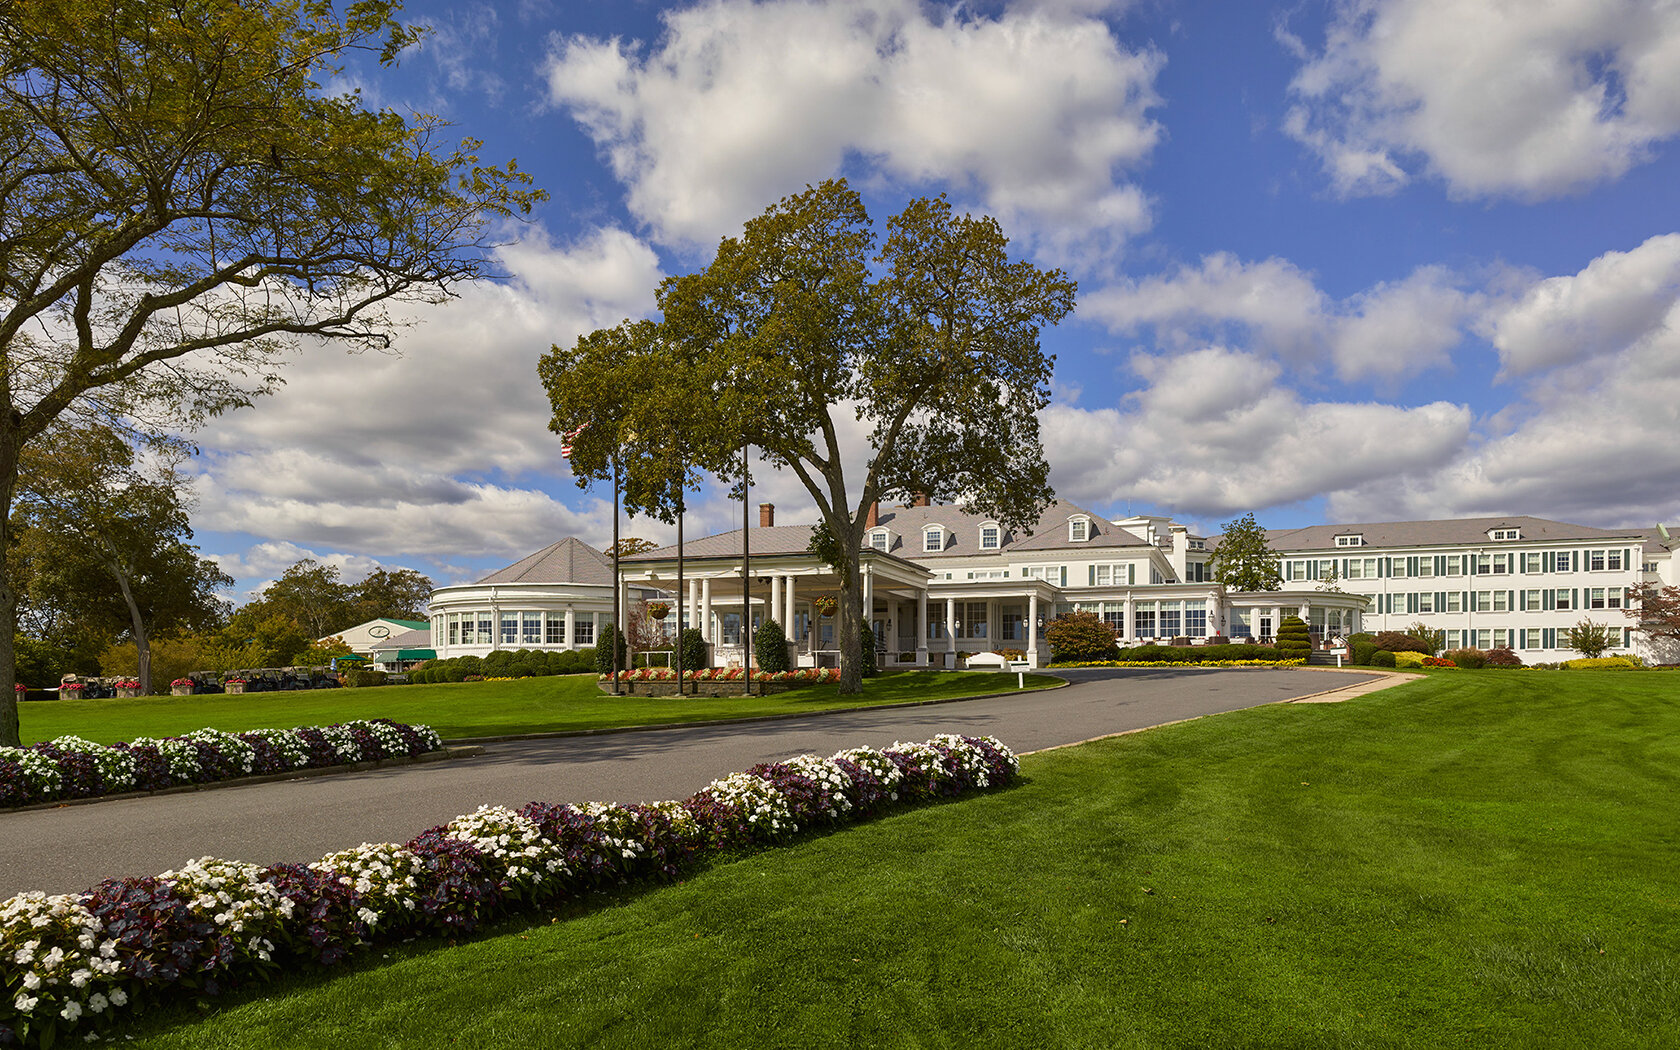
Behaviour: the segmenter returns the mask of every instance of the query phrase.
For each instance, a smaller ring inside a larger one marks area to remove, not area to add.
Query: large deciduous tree
[[[1281,583],[1279,571],[1279,555],[1269,547],[1265,529],[1259,525],[1252,512],[1222,525],[1222,535],[1212,557],[1212,578],[1231,590],[1244,591],[1264,591],[1276,589]]]
[[[841,586],[839,624],[843,694],[861,690],[862,589],[859,562],[869,505],[880,499],[922,493],[937,501],[961,501],[1013,528],[1029,529],[1051,498],[1037,417],[1048,402],[1053,359],[1040,345],[1041,328],[1059,322],[1074,306],[1077,284],[1061,272],[1010,259],[1001,227],[992,218],[955,215],[944,196],[914,200],[888,221],[881,241],[859,196],[842,180],[831,180],[773,205],[720,245],[713,262],[702,271],[665,280],[658,293],[663,338],[691,359],[689,400],[702,400],[722,422],[713,436],[723,449],[749,442],[771,466],[791,470],[806,488],[835,544]],[[742,469],[738,456],[713,454],[704,465],[739,491]],[[866,450],[848,439],[860,421],[868,433]],[[848,461],[864,468],[848,477]]]
[[[1653,661],[1660,663],[1674,662],[1680,655],[1680,587],[1646,582],[1629,590],[1624,615],[1637,622],[1636,630],[1648,640]]]
[[[137,673],[143,693],[151,688],[151,639],[154,633],[214,629],[226,619],[228,607],[214,593],[234,581],[185,541],[192,539],[184,488],[172,447],[156,450],[149,466],[120,435],[102,426],[78,429],[54,427],[47,440],[24,450],[15,516],[34,564],[29,581],[31,602],[54,602],[84,627],[113,634],[125,628],[135,649]]]
[[[484,277],[486,222],[527,210],[541,195],[516,168],[480,165],[472,141],[446,146],[440,121],[366,109],[357,95],[329,95],[320,87],[359,51],[389,63],[417,34],[395,20],[395,0],[359,0],[338,9],[325,0],[189,0],[91,4],[82,0],[8,0],[0,5],[0,546],[4,548],[20,453],[62,415],[123,416],[156,424],[183,415],[188,421],[250,401],[274,383],[278,357],[295,335],[342,340],[355,348],[389,344],[397,302],[446,298],[455,282]],[[10,580],[0,573],[0,745],[18,742],[11,676],[15,596]]]

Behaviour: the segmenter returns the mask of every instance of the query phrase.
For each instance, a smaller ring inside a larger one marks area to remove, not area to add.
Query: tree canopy
[[[1252,592],[1274,590],[1282,583],[1279,573],[1279,555],[1269,547],[1265,529],[1256,522],[1255,515],[1251,512],[1240,518],[1223,524],[1219,543],[1212,556],[1212,578],[1231,590]]]
[[[1048,403],[1053,357],[1043,351],[1038,334],[1073,310],[1077,284],[1061,272],[1010,259],[1002,229],[991,217],[957,216],[943,196],[914,200],[888,221],[882,242],[860,198],[843,180],[831,180],[779,201],[722,244],[706,269],[665,280],[656,294],[663,320],[634,322],[583,337],[571,352],[556,347],[541,371],[560,427],[602,417],[600,385],[629,375],[628,367],[600,367],[602,342],[615,344],[617,362],[636,355],[664,364],[652,386],[626,385],[609,396],[626,399],[622,414],[644,455],[657,455],[641,427],[660,420],[686,452],[684,458],[742,490],[741,443],[750,443],[773,468],[792,470],[810,495],[837,549],[841,582],[841,692],[858,692],[862,676],[860,550],[868,506],[879,499],[922,492],[937,500],[963,502],[1011,527],[1028,528],[1051,499],[1037,416]],[[862,421],[868,448],[858,448],[847,437]],[[609,422],[608,445],[625,437],[625,429]],[[847,463],[862,460],[863,476],[848,476]]]
[[[11,0],[0,4],[0,547],[5,546],[20,452],[65,413],[151,426],[187,422],[246,403],[276,383],[279,356],[294,336],[316,336],[368,348],[391,343],[396,303],[447,298],[456,282],[484,277],[488,222],[523,213],[541,196],[515,164],[481,165],[472,139],[448,146],[442,121],[367,108],[356,94],[328,94],[322,86],[359,52],[389,64],[415,37],[389,0],[359,0],[340,9],[322,0],[188,0],[103,4],[66,0]],[[15,592],[0,573],[0,745],[18,742],[10,675]]]
[[[150,638],[155,634],[216,628],[226,619],[228,608],[215,592],[234,583],[214,562],[200,557],[192,544],[184,481],[177,472],[174,446],[137,451],[116,432],[104,427],[73,428],[58,426],[49,431],[50,439],[25,450],[14,517],[19,533],[19,549],[30,563],[24,599],[33,606],[52,608],[70,624],[70,635],[107,637],[125,633],[136,652],[137,676],[146,690],[150,687]]]

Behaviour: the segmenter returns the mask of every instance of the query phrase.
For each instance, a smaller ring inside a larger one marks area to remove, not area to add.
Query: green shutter
[[[1088,586],[1096,586],[1096,567],[1093,565],[1088,565]]]

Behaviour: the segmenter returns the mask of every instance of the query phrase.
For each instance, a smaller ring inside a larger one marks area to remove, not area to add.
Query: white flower
[[[89,998],[89,1009],[94,1013],[101,1013],[107,1008],[108,1004],[107,997],[100,993],[96,992]]]
[[[127,1004],[128,998],[125,991],[120,988],[113,988],[109,994],[109,1001],[114,1005],[120,1007]]]
[[[74,1021],[82,1014],[82,1005],[74,999],[66,1002],[61,1012],[61,1017],[67,1021]]]
[[[34,991],[39,989],[41,984],[39,976],[32,971],[26,971],[22,979],[22,987],[28,991]]]
[[[38,997],[31,997],[21,994],[14,1001],[14,1007],[17,1012],[21,1014],[28,1014],[32,1012],[35,1006],[39,1001]]]

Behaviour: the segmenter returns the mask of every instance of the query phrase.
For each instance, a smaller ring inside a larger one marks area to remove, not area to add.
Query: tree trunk
[[[18,476],[19,457],[22,445],[21,418],[14,412],[8,412],[0,420],[0,746],[21,746],[15,682],[15,635],[17,619],[16,597],[9,571],[9,555],[13,539],[10,524],[10,512]]]
[[[838,613],[838,642],[841,654],[841,674],[838,689],[838,695],[856,695],[862,693],[862,666],[861,625],[863,621],[861,576],[859,554],[860,536],[849,535],[853,530],[848,522],[845,536],[840,539],[841,565],[841,590]]]
[[[151,656],[148,637],[141,612],[133,595],[128,576],[121,566],[114,561],[107,561],[107,568],[111,571],[119,586],[130,614],[132,631],[137,652],[137,678],[140,684],[139,695],[146,696],[151,694]]]

